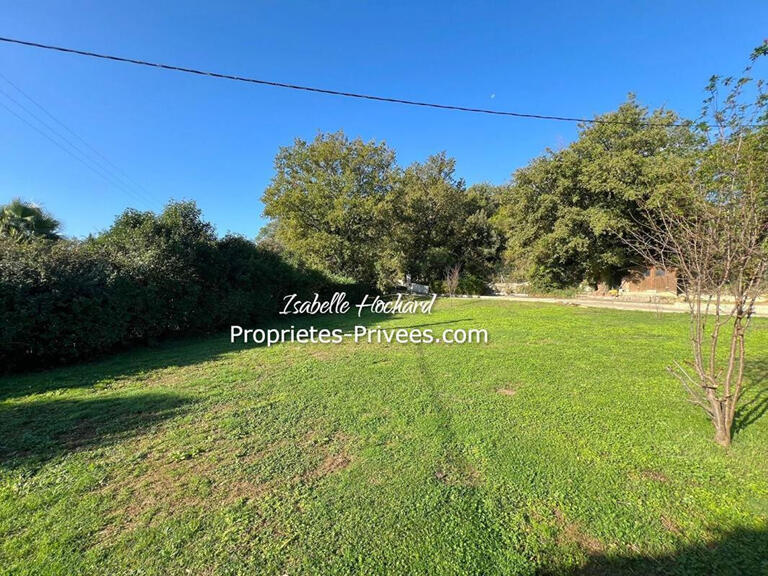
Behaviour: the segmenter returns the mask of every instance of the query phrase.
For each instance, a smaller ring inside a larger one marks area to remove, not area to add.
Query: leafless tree
[[[458,263],[453,266],[447,268],[445,272],[445,277],[444,279],[445,287],[450,297],[454,297],[458,287],[461,269],[461,264]]]
[[[649,264],[677,270],[690,311],[690,340],[692,356],[686,363],[675,363],[670,369],[688,390],[692,401],[706,411],[715,428],[715,441],[724,446],[730,446],[732,427],[738,403],[744,389],[746,338],[756,299],[765,291],[768,265],[768,132],[766,125],[768,105],[762,81],[751,81],[746,73],[740,80],[712,78],[704,108],[704,122],[698,126],[704,136],[696,153],[675,165],[679,173],[674,190],[667,189],[649,204],[638,227],[629,234],[628,242]],[[767,44],[756,50],[752,62],[768,52]],[[756,96],[754,102],[744,105],[745,95]]]

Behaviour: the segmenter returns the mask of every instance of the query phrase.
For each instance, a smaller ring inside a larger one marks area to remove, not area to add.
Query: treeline
[[[648,111],[632,97],[615,111],[596,118],[596,122],[581,127],[576,141],[561,150],[551,150],[514,173],[509,183],[499,186],[484,184],[469,186],[456,175],[454,160],[441,153],[402,169],[396,164],[394,151],[385,144],[350,139],[341,132],[318,135],[312,143],[301,140],[280,150],[275,161],[275,175],[263,198],[266,214],[273,219],[262,240],[266,246],[328,273],[338,274],[385,290],[408,277],[443,293],[447,270],[461,266],[459,293],[482,293],[490,281],[530,281],[534,289],[545,291],[602,282],[615,286],[639,260],[622,239],[649,202],[680,174],[679,167],[703,145],[695,129],[668,110]]]
[[[351,139],[339,132],[319,135],[311,144],[298,139],[292,147],[281,148],[275,160],[275,175],[263,198],[266,215],[274,219],[265,242],[294,259],[330,273],[341,275],[386,290],[409,276],[414,281],[429,284],[434,291],[441,291],[439,284],[447,268],[461,262],[465,292],[481,290],[497,263],[502,243],[490,220],[497,210],[497,193],[491,186],[468,186],[455,175],[455,161],[444,154],[437,154],[401,170],[396,164],[394,151],[385,144]]]
[[[107,231],[83,241],[60,239],[55,232],[56,221],[35,208],[16,201],[5,207],[0,215],[0,366],[6,371],[85,360],[103,353],[141,343],[150,343],[169,336],[202,333],[232,324],[259,324],[276,315],[282,296],[295,292],[306,295],[316,292],[325,295],[342,289],[356,299],[363,288],[331,278],[326,274],[293,264],[277,254],[237,235],[217,238],[211,225],[204,221],[193,202],[171,202],[161,214],[131,210],[124,212]]]

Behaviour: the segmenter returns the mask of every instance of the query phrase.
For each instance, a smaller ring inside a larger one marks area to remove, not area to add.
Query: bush
[[[486,282],[480,278],[471,274],[462,274],[459,279],[457,291],[458,294],[471,295],[480,295],[485,294],[488,290]]]
[[[64,241],[56,243],[34,242],[26,245],[3,241],[0,246],[0,360],[6,371],[29,365],[45,365],[85,358],[96,351],[111,348],[117,344],[127,329],[126,315],[116,296],[122,287],[115,277],[108,261],[83,246]]]
[[[106,352],[177,335],[208,332],[234,323],[256,325],[270,320],[281,307],[283,296],[294,292],[306,297],[316,292],[325,297],[336,291],[346,291],[350,299],[358,299],[366,288],[290,264],[280,256],[236,235],[217,239],[210,225],[201,220],[199,210],[191,203],[171,203],[161,215],[127,210],[106,233],[84,242],[64,240],[58,242],[38,241],[22,244],[0,238],[0,365],[7,371],[85,360]]]

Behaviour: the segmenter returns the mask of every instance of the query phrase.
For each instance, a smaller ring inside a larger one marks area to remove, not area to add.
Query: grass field
[[[433,314],[366,320],[380,325],[487,328],[489,343],[463,346],[379,344],[232,346],[225,335],[133,351],[95,363],[0,380],[0,571],[7,574],[584,574],[768,574],[768,414],[768,322],[758,320],[751,329],[750,388],[739,412],[733,447],[727,451],[713,444],[711,425],[664,369],[670,360],[687,357],[685,316],[457,299],[440,303]],[[352,326],[357,318],[322,319],[323,326]]]

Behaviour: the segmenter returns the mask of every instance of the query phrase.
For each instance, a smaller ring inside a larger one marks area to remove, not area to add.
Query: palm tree
[[[55,240],[59,238],[58,230],[60,223],[40,207],[34,204],[25,202],[17,198],[5,205],[0,207],[0,237],[7,237],[19,242],[26,242],[35,237]]]

